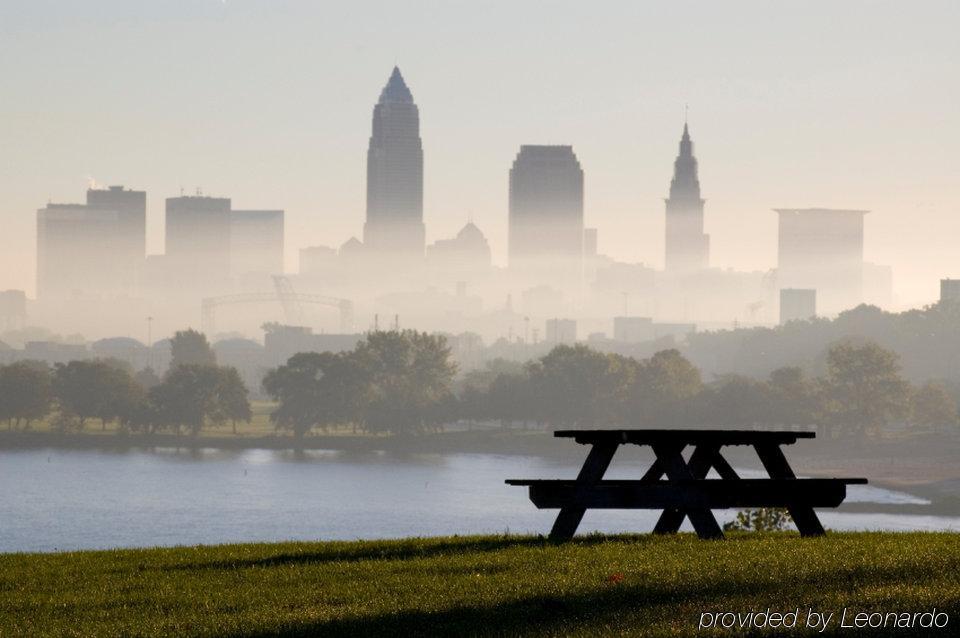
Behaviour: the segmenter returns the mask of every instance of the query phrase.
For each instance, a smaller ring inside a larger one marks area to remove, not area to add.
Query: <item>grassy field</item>
[[[261,401],[253,401],[251,405],[253,417],[250,423],[238,422],[236,428],[238,433],[233,435],[231,423],[227,423],[217,427],[205,427],[202,432],[206,436],[268,436],[276,433],[275,427],[269,420],[270,412],[277,406],[273,403]],[[91,419],[86,422],[83,432],[90,435],[103,434],[116,434],[118,429],[118,423],[114,421],[104,424],[95,419]],[[49,418],[31,423],[30,430],[37,432],[48,432],[52,430],[53,415]],[[344,428],[342,433],[349,433],[348,429]],[[9,429],[5,424],[0,430]]]
[[[561,546],[523,537],[475,537],[373,542],[294,543],[0,556],[0,636],[262,636],[631,635],[750,635],[757,630],[697,631],[702,612],[801,611],[795,635],[811,633],[803,628],[809,608],[837,614],[824,635],[956,635],[960,618],[960,537],[948,534],[835,534],[823,539],[803,539],[791,534],[735,535],[723,542],[701,542],[690,536],[587,537]],[[845,606],[851,612],[924,612],[935,608],[950,614],[946,629],[842,630],[839,617]]]
[[[289,431],[278,430],[270,420],[270,414],[278,405],[274,403],[265,401],[251,401],[252,417],[250,422],[236,422],[236,433],[234,433],[234,426],[229,422],[217,425],[205,424],[201,432],[202,436],[213,438],[251,438],[278,435],[292,436]],[[99,419],[88,419],[80,432],[86,435],[116,435],[120,429],[118,422],[114,421],[103,424]],[[384,436],[366,433],[349,425],[329,427],[325,430],[315,430],[315,434],[322,434],[326,436],[365,436],[369,437]],[[53,425],[56,415],[53,414],[48,418],[30,423],[28,432],[48,433],[56,431]],[[8,431],[16,432],[25,430],[25,427],[15,431],[11,423],[2,423],[0,427],[0,435]],[[478,427],[478,429],[491,429],[487,428]]]

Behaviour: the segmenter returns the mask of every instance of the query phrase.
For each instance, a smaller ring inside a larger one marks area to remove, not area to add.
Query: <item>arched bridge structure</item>
[[[317,305],[339,309],[340,328],[343,333],[350,333],[353,328],[353,304],[350,300],[320,295],[296,293],[278,283],[277,290],[273,292],[251,293],[242,293],[203,298],[201,302],[201,329],[207,334],[213,334],[216,330],[216,317],[218,309],[224,306],[247,304],[276,302],[282,306],[287,322],[291,325],[303,325],[303,305]]]

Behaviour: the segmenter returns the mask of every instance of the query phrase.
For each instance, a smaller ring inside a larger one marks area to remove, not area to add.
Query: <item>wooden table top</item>
[[[713,444],[722,446],[768,444],[786,445],[795,443],[799,439],[810,439],[816,436],[815,432],[803,431],[743,430],[668,429],[591,429],[589,430],[562,430],[554,432],[555,437],[572,438],[580,444],[613,443],[644,445],[673,444],[695,445],[704,444]]]

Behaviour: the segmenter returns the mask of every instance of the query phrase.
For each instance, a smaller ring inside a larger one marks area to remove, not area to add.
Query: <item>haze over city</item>
[[[899,1],[511,0],[0,0],[0,525],[0,636],[543,636],[680,636],[759,631],[948,636],[960,615],[960,165],[960,4],[957,0]]]
[[[570,144],[584,170],[584,225],[598,229],[598,251],[620,261],[663,267],[663,208],[686,107],[696,148],[713,267],[768,271],[777,264],[777,208],[828,207],[866,210],[865,260],[893,266],[893,309],[935,301],[939,278],[959,275],[952,238],[960,231],[955,149],[959,141],[956,25],[960,12],[953,2],[930,2],[907,10],[901,3],[805,3],[791,8],[753,1],[722,6],[699,3],[609,3],[600,8],[572,3],[435,3],[412,7],[380,2],[323,7],[307,2],[194,2],[9,2],[0,7],[0,67],[7,89],[0,107],[0,220],[0,287],[35,291],[34,214],[47,202],[75,202],[91,180],[147,191],[148,253],[163,252],[163,200],[184,191],[229,197],[246,209],[283,208],[286,213],[286,270],[297,272],[297,249],[312,245],[337,246],[362,232],[366,199],[365,155],[370,129],[370,108],[394,64],[399,64],[419,106],[424,160],[424,219],[427,243],[452,236],[471,218],[489,240],[495,263],[507,265],[507,173],[521,144]]]

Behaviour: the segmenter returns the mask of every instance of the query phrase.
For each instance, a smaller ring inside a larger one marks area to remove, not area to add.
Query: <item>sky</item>
[[[936,2],[722,2],[558,1],[312,2],[304,0],[0,0],[0,288],[35,289],[35,211],[48,202],[81,202],[88,183],[119,184],[148,191],[148,251],[162,253],[164,199],[184,191],[231,197],[238,208],[284,208],[287,213],[287,269],[296,272],[299,247],[338,244],[362,232],[365,207],[365,159],[373,105],[394,64],[399,65],[420,109],[425,168],[425,219],[428,241],[450,237],[470,218],[487,234],[497,262],[506,262],[508,170],[521,144],[572,144],[585,172],[586,225],[599,228],[599,251],[619,260],[663,266],[663,209],[686,109],[695,146],[715,267],[764,271],[776,265],[776,207],[867,208],[865,257],[894,268],[894,292],[901,307],[933,302],[940,277],[960,277],[960,107],[960,2]]]

